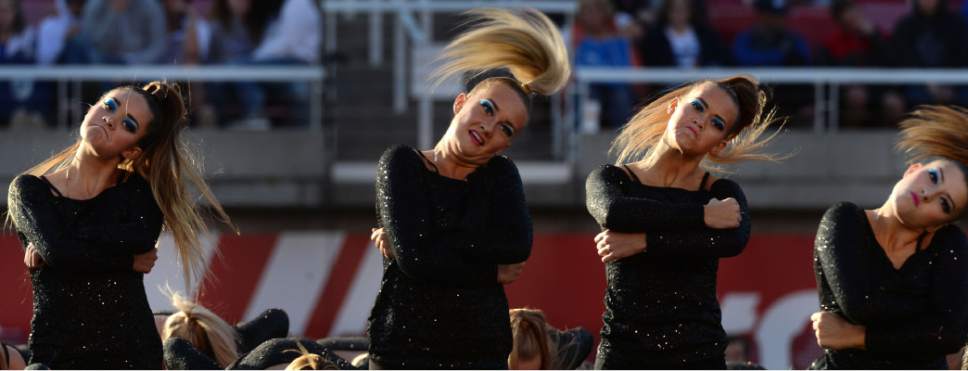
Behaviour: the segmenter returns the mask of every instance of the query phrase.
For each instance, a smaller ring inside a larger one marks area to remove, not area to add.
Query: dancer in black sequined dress
[[[464,93],[459,94],[454,101],[454,116],[446,133],[433,149],[423,151],[401,145],[388,149],[379,160],[377,179],[377,207],[381,228],[373,234],[385,256],[381,287],[369,320],[370,368],[426,368],[505,369],[512,342],[507,301],[502,284],[515,280],[530,253],[532,238],[531,222],[518,170],[508,158],[500,155],[528,123],[531,94],[550,94],[561,88],[569,78],[568,54],[555,25],[545,16],[533,11],[517,13],[501,10],[478,11],[476,28],[462,34],[444,50],[449,62],[441,69],[444,76],[467,71],[489,71],[471,74]]]
[[[196,233],[205,229],[182,182],[191,180],[222,216],[221,208],[211,195],[180,143],[179,134],[185,125],[185,110],[178,86],[154,81],[144,87],[128,86],[111,90],[89,109],[80,128],[80,139],[72,146],[14,179],[9,188],[10,217],[25,248],[25,262],[30,270],[33,287],[33,314],[29,343],[32,363],[41,363],[55,369],[157,369],[162,367],[162,350],[143,286],[143,275],[150,271],[156,258],[155,247],[163,223],[173,235],[188,276],[199,271],[202,253]]]
[[[953,107],[927,106],[920,109],[901,124],[902,130],[899,148],[912,155],[911,163],[882,206],[870,211],[848,202],[841,202],[828,209],[817,232],[814,253],[814,265],[821,307],[811,318],[818,343],[826,352],[810,367],[822,369],[942,369],[947,367],[945,355],[958,351],[968,339],[968,243],[962,230],[952,224],[962,216],[968,203],[968,111]]]
[[[746,199],[740,186],[733,181],[711,177],[706,161],[728,162],[749,159],[770,159],[770,155],[759,155],[752,152],[771,138],[760,137],[773,121],[772,114],[762,112],[766,99],[755,80],[743,77],[693,83],[664,95],[638,112],[615,140],[612,149],[618,156],[617,165],[605,165],[590,174],[586,184],[587,209],[604,231],[595,238],[599,254],[606,265],[607,281],[604,320],[596,367],[606,369],[689,369],[725,369],[724,351],[726,343],[716,291],[718,260],[740,254],[749,240],[750,222]]]

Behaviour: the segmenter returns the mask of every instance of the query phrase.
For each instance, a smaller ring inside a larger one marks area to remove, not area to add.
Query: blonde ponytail
[[[208,203],[220,221],[235,229],[230,219],[204,180],[202,166],[181,134],[187,126],[187,112],[179,84],[158,81],[152,81],[141,88],[135,87],[130,88],[146,98],[154,114],[154,118],[148,128],[149,132],[141,142],[144,153],[132,162],[122,163],[121,167],[141,174],[148,182],[158,205],[164,216],[165,226],[174,238],[187,288],[191,286],[204,275],[205,254],[199,238],[209,230],[199,209],[198,202],[191,194],[189,186],[193,187]]]
[[[162,342],[173,336],[187,340],[200,351],[213,357],[221,367],[226,367],[238,358],[238,336],[234,328],[207,308],[188,300],[178,293],[171,293],[172,304],[178,311],[167,318],[162,337]]]
[[[461,34],[446,47],[443,53],[444,64],[435,72],[435,79],[438,83],[453,75],[470,71],[480,73],[490,70],[501,69],[508,69],[521,88],[527,94],[535,93],[543,95],[550,95],[560,90],[567,84],[571,71],[567,48],[555,24],[542,13],[535,10],[528,10],[517,12],[499,9],[478,9],[466,12],[471,18],[469,22],[474,24],[473,28]]]

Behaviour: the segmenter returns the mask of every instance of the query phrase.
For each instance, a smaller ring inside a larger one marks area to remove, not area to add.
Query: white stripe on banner
[[[355,336],[362,335],[366,328],[366,322],[376,299],[382,277],[383,258],[372,242],[367,247],[361,266],[357,271],[347,296],[343,303],[332,327],[329,336]]]
[[[342,246],[345,234],[337,232],[326,233],[285,233],[280,236],[269,262],[242,320],[250,320],[268,308],[281,308],[287,312],[290,322],[290,333],[298,335],[303,333],[323,288]]]
[[[168,297],[162,293],[162,288],[167,287],[191,298],[200,282],[194,282],[193,288],[187,288],[182,271],[173,237],[170,233],[163,233],[159,239],[158,254],[158,259],[152,271],[145,276],[144,283],[149,303],[153,311],[171,311],[173,308]],[[219,235],[211,233],[201,236],[200,243],[204,251],[204,262],[201,269],[208,269],[209,264],[216,251]]]

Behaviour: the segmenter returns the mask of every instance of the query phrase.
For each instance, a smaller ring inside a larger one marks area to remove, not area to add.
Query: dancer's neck
[[[661,152],[656,153],[654,160],[650,161],[639,161],[633,165],[641,171],[644,176],[642,180],[646,184],[655,186],[676,188],[691,189],[695,187],[697,177],[701,177],[705,172],[700,166],[704,156],[685,156],[679,151],[666,146]]]
[[[471,163],[463,159],[452,150],[442,143],[439,143],[434,149],[422,151],[427,158],[435,167],[439,175],[449,178],[460,180],[464,180],[479,167],[479,165]]]
[[[919,228],[911,228],[903,224],[896,214],[892,204],[889,202],[876,209],[867,211],[868,220],[879,244],[889,253],[893,252],[913,249],[917,248],[918,241],[926,231]]]
[[[64,195],[71,198],[82,199],[92,198],[117,183],[119,161],[115,159],[106,160],[98,157],[82,146],[75,154],[72,160],[64,169],[57,171],[54,175],[60,178]]]

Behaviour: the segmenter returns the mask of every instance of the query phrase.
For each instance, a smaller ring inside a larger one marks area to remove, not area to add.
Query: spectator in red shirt
[[[817,58],[823,65],[851,67],[875,66],[882,65],[885,60],[885,38],[872,22],[865,17],[853,0],[834,0],[830,7],[831,15],[837,26],[824,42]],[[876,122],[881,123],[887,121],[878,115],[882,92],[876,88],[860,85],[849,85],[841,87],[841,126],[869,126]]]

